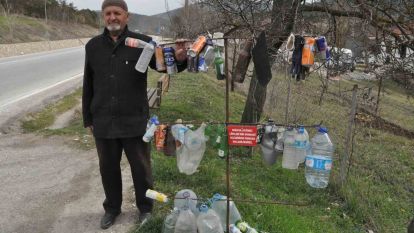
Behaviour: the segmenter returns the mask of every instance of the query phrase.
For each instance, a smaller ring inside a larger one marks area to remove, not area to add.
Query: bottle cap
[[[319,127],[318,132],[323,133],[328,133],[328,129],[325,127]]]
[[[224,196],[218,193],[216,193],[217,194],[214,194],[212,199],[214,200],[212,201],[216,201],[224,199]]]
[[[298,133],[302,134],[303,132],[304,134],[304,127],[302,126],[301,125],[298,129]]]
[[[157,116],[155,114],[153,117],[152,116],[150,120],[152,124],[159,125],[160,123]]]
[[[202,204],[199,208],[200,212],[206,213],[207,212],[209,208],[206,204]]]

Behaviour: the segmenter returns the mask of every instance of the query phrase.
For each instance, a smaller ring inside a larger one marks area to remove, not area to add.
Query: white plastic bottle
[[[146,43],[135,67],[136,70],[142,73],[145,73],[152,58],[154,54],[155,50],[153,43],[149,42],[151,43]]]
[[[174,233],[175,229],[175,226],[179,216],[180,212],[177,208],[174,208],[170,214],[165,218],[163,228],[162,233]]]
[[[189,208],[185,208],[181,210],[179,215],[175,226],[174,233],[197,233],[197,221],[195,216]]]
[[[227,225],[227,197],[220,194],[215,194],[211,200],[211,209],[215,211],[219,217],[222,225],[222,229],[226,229]],[[241,216],[234,202],[230,200],[230,209],[229,214],[230,212],[229,220],[230,220],[229,224],[234,224],[239,220],[241,220]]]
[[[214,210],[210,209],[207,205],[204,204],[200,206],[200,213],[197,219],[197,223],[198,233],[224,233],[223,229],[221,225],[220,219]]]
[[[177,192],[174,199],[174,208],[180,209],[178,210],[185,209],[187,206],[197,217],[198,212],[197,207],[197,196],[192,190],[188,189],[184,189]]]
[[[326,188],[329,182],[329,178],[332,167],[332,157],[334,150],[334,146],[332,142],[327,133],[328,131],[326,128],[320,127],[317,134],[311,139],[312,147],[312,154],[307,156],[306,155],[305,170],[305,175],[307,183],[312,187],[317,188]]]
[[[303,163],[307,154],[307,150],[309,145],[309,139],[306,132],[306,135],[305,132],[305,128],[303,127],[299,127],[296,135],[295,136],[295,144],[294,142],[296,152],[297,162],[299,163]]]
[[[150,126],[147,130],[142,139],[143,141],[148,143],[149,142],[151,141],[157,128],[159,124],[158,117],[156,116],[152,116],[150,120]]]
[[[290,128],[285,131],[284,138],[284,146],[282,162],[282,167],[288,169],[298,169],[298,161],[296,153],[295,143],[295,139],[296,131],[294,128]]]
[[[231,224],[229,227],[229,233],[243,233],[234,225],[236,224]]]

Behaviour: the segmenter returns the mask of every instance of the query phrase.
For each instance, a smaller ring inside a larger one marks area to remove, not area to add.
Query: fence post
[[[342,158],[340,166],[340,173],[341,185],[345,184],[347,173],[347,165],[348,165],[351,152],[352,144],[352,134],[355,121],[356,110],[357,106],[357,93],[358,85],[354,85],[353,88],[352,102],[350,115],[349,118],[349,122],[346,134],[345,150],[345,154]]]

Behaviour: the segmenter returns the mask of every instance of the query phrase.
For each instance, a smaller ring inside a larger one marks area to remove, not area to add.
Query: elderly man
[[[101,228],[106,229],[110,227],[121,212],[122,196],[122,185],[120,163],[123,150],[130,164],[135,191],[136,201],[139,212],[139,221],[143,224],[150,217],[153,206],[153,201],[145,197],[146,190],[153,187],[150,157],[150,145],[142,141],[149,116],[149,109],[147,97],[147,72],[141,73],[135,70],[135,65],[141,54],[142,49],[125,46],[125,37],[133,37],[150,43],[151,38],[145,35],[134,33],[128,30],[127,24],[129,15],[127,5],[123,0],[104,0],[102,6],[102,16],[106,26],[103,33],[91,39],[85,46],[86,54],[83,88],[82,104],[84,127],[89,128],[95,138],[103,186],[106,198],[103,203],[105,213],[101,220]],[[176,57],[179,72],[186,68],[186,54],[184,48],[176,49]],[[155,58],[153,57],[149,66],[155,70]]]

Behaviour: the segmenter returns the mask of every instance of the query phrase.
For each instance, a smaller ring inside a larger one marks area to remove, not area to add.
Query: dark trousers
[[[103,186],[106,198],[103,204],[105,211],[115,214],[120,214],[122,202],[122,184],[120,163],[123,149],[125,153],[130,165],[135,190],[136,204],[141,213],[152,211],[153,205],[153,201],[145,196],[146,191],[153,188],[153,184],[151,168],[150,153],[150,144],[143,142],[141,137],[135,137],[133,138],[123,138],[113,139],[95,138],[96,145],[99,158],[99,163]]]

